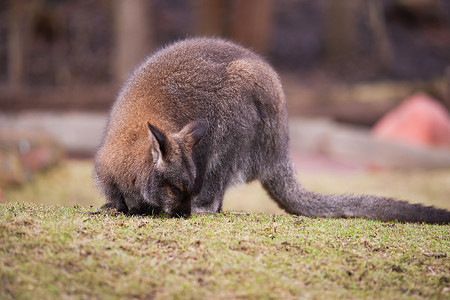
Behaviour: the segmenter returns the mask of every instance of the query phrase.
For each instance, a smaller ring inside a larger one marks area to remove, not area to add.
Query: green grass
[[[144,217],[130,218],[112,213],[89,216],[86,208],[13,203],[0,205],[0,298],[6,299],[102,298],[211,299],[249,298],[285,299],[302,297],[313,298],[445,298],[450,296],[450,261],[448,257],[439,258],[423,254],[449,253],[450,247],[450,226],[386,223],[356,219],[317,219],[283,215],[273,216],[266,214],[240,214],[196,215],[189,219],[175,219]]]
[[[424,299],[450,299],[450,226],[389,223],[358,219],[315,219],[281,214],[257,184],[235,189],[227,195],[225,210],[252,210],[261,213],[202,215],[195,215],[188,219],[175,219],[146,217],[130,218],[111,212],[92,216],[87,213],[96,209],[103,201],[92,183],[90,163],[72,161],[37,177],[33,183],[22,188],[2,187],[5,204],[0,205],[0,299],[53,299],[57,298],[120,299],[126,298],[149,299],[282,299],[313,298]],[[305,186],[319,192],[364,192],[391,196],[449,208],[450,188],[450,170],[419,172],[392,172],[331,174],[323,173],[300,174]]]

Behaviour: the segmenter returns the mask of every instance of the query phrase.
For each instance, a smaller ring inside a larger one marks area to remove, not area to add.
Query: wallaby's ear
[[[156,127],[147,122],[148,127],[150,131],[149,134],[150,138],[152,142],[154,157],[155,160],[160,159],[166,155],[167,151],[167,139],[165,135]]]
[[[209,125],[208,121],[202,119],[195,121],[191,122],[184,127],[180,132],[181,137],[183,138],[187,147],[188,148],[192,149],[203,137],[207,131],[209,126]]]

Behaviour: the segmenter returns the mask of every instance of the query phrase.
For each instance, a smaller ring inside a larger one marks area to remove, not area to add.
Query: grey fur
[[[252,52],[236,44],[219,39],[197,38],[178,42],[157,52],[136,69],[122,89],[112,108],[102,144],[95,158],[95,175],[97,183],[107,200],[106,206],[131,215],[164,212],[172,216],[188,216],[193,212],[220,212],[225,191],[232,184],[259,180],[272,198],[282,208],[291,214],[321,217],[360,217],[383,220],[396,220],[410,222],[449,223],[450,215],[449,211],[384,198],[369,196],[331,195],[318,194],[305,190],[297,180],[293,164],[290,160],[286,106],[286,99],[277,73],[262,59]]]

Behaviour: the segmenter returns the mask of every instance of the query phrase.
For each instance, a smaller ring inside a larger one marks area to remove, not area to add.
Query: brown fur
[[[362,217],[384,220],[394,220],[415,222],[446,223],[450,222],[450,212],[443,210],[372,196],[326,195],[313,193],[303,189],[296,177],[289,153],[288,128],[285,97],[278,75],[265,61],[252,52],[238,45],[219,39],[198,38],[178,42],[157,52],[146,60],[128,79],[112,108],[102,144],[95,159],[95,174],[97,183],[107,200],[107,206],[129,214],[138,214],[164,212],[172,216],[189,216],[192,212],[217,212],[221,210],[225,190],[232,184],[260,180],[264,187],[280,207],[293,214],[324,217]]]

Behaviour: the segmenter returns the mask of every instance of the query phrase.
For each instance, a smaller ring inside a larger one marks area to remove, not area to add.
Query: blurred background
[[[356,192],[379,194],[450,208],[450,54],[450,1],[444,0],[194,0],[10,0],[0,2],[0,202],[27,201],[72,205],[97,206],[103,201],[93,185],[91,159],[100,141],[108,110],[129,72],[154,51],[174,41],[193,36],[223,37],[245,45],[267,59],[280,74],[288,100],[288,111],[290,118],[292,157],[306,186],[318,191],[339,193]],[[241,190],[232,191],[227,209],[279,212],[266,197],[257,184]]]

